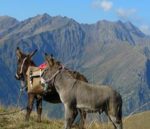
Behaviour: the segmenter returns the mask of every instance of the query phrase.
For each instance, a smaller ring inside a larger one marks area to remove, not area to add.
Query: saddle
[[[33,66],[29,67],[28,71],[27,72],[27,76],[28,82],[27,87],[28,85],[28,92],[34,92],[36,90],[37,92],[38,88],[40,92],[42,90],[46,91],[47,89],[47,85],[43,77],[44,71],[45,73],[47,69],[47,65],[48,64],[45,63],[41,64],[41,65],[37,67]],[[41,86],[42,84],[42,88]]]

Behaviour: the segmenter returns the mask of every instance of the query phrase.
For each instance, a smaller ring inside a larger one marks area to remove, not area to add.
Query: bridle
[[[18,73],[16,73],[16,78],[20,80],[24,80],[25,78],[25,76],[23,72],[24,65],[27,59],[27,58],[26,56],[23,60],[22,65],[21,63],[21,67],[18,75]],[[23,74],[23,77],[20,77],[20,75],[22,76]]]
[[[25,62],[27,59],[27,58],[26,56],[23,60],[22,64],[21,65],[21,69],[19,73],[21,73],[19,74],[23,73],[23,69]]]
[[[62,64],[61,67],[52,75],[53,76],[48,79],[44,81],[47,83],[51,83],[53,87],[54,85],[55,79],[57,75],[65,70],[65,68]],[[54,81],[53,82],[53,80],[54,80]]]
[[[57,88],[55,86],[56,78],[58,75],[66,70],[67,70],[62,64],[61,67],[51,76],[53,77],[51,77],[44,82],[49,83],[50,83],[51,86]],[[72,86],[72,88],[77,84],[78,80],[76,78],[75,81]],[[49,86],[49,85],[48,84],[48,86]]]

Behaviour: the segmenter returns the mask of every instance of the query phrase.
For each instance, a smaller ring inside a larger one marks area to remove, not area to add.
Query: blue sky
[[[1,0],[0,5],[0,16],[6,15],[14,17],[18,19],[19,20],[23,20],[29,17],[36,16],[34,15],[40,14],[47,13],[52,16],[60,15],[62,16],[66,16],[74,19],[80,23],[94,23],[100,20],[107,19],[105,20],[115,21],[119,20],[126,21],[130,21],[135,25],[139,27],[142,31],[148,34],[150,34],[150,14],[149,16],[150,10],[150,0]]]

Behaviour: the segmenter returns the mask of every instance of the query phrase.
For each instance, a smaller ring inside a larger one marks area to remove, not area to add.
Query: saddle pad
[[[47,68],[47,64],[46,63],[42,63],[44,64],[41,64],[38,68],[42,70]]]
[[[27,78],[28,82],[27,80],[28,94],[29,92],[36,93],[41,93],[43,91],[43,87],[41,85],[41,78],[40,77],[41,73],[45,70],[42,70],[37,67],[31,66],[30,68],[29,66],[27,73],[26,72],[27,76]],[[31,74],[33,78],[32,79],[32,83],[30,77],[30,73],[32,70],[32,74]]]

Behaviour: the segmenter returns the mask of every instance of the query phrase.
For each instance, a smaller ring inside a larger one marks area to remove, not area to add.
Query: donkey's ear
[[[49,55],[51,56],[51,58],[55,57],[52,55],[54,54]]]
[[[45,54],[45,58],[47,58],[52,59],[53,57],[53,55],[51,53],[50,55],[46,53]]]
[[[45,52],[45,56],[48,56],[47,52],[46,54]]]
[[[45,55],[45,59],[49,66],[52,67],[54,64],[54,60],[52,56],[49,56],[46,52]]]
[[[23,54],[19,47],[17,47],[16,50],[16,54],[18,59],[21,58],[22,54]]]
[[[34,57],[34,55],[37,51],[37,49],[35,50],[31,53],[30,52],[29,56],[31,59],[33,55]]]
[[[46,52],[44,55],[45,55],[45,59],[48,63],[49,57],[49,56]]]

